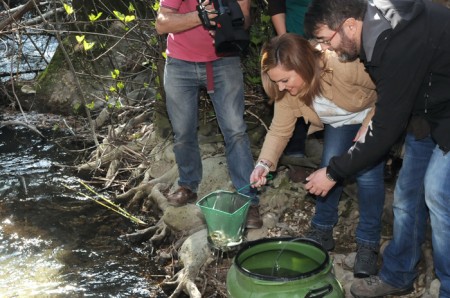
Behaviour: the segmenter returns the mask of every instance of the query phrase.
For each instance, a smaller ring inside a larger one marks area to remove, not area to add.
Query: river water
[[[72,165],[76,157],[57,145],[51,138],[57,138],[51,130],[43,133],[49,138],[45,141],[25,127],[9,127],[0,128],[0,297],[167,297],[156,284],[164,276],[157,267],[150,254],[119,239],[120,235],[134,231],[137,227],[129,220],[68,189],[64,185],[83,191],[76,174],[70,167],[63,167],[59,165]]]

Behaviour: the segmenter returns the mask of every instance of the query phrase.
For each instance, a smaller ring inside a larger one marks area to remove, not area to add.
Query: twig
[[[77,191],[69,186],[64,184],[62,185],[66,188],[77,192],[77,194],[81,195],[117,213],[129,219],[134,222],[139,224],[146,225],[146,223],[138,218],[134,216],[110,200],[94,191],[93,189],[81,181],[79,181],[84,187],[96,195],[102,200],[105,202],[103,202],[95,199],[81,192]]]
[[[269,129],[262,119],[252,112],[248,110],[246,110],[245,113],[247,113],[251,115],[260,121],[260,122],[265,128],[267,132]]]

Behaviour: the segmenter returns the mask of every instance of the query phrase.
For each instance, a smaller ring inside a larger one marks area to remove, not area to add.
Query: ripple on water
[[[150,256],[121,242],[118,237],[131,229],[136,228],[130,221],[65,188],[64,184],[80,190],[77,176],[67,168],[55,166],[57,163],[70,165],[72,158],[50,140],[43,141],[31,134],[25,129],[0,129],[0,297],[144,297],[167,297],[157,285],[158,281],[149,279],[152,275],[161,273]]]

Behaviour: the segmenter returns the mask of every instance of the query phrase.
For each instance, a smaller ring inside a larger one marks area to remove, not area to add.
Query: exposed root
[[[134,244],[138,244],[149,240],[152,244],[161,241],[168,235],[169,231],[165,223],[161,220],[159,220],[158,223],[153,226],[141,230],[137,230],[136,232],[120,236],[120,238]]]
[[[178,170],[176,165],[175,164],[172,168],[163,175],[157,178],[153,179],[146,183],[142,183],[139,185],[131,189],[123,194],[117,196],[117,199],[121,200],[125,200],[139,192],[143,192],[145,194],[151,193],[152,190],[155,185],[159,183],[170,185],[172,185],[175,181],[178,176]]]
[[[177,297],[182,292],[186,293],[192,298],[201,298],[202,295],[195,283],[195,281],[202,267],[209,263],[208,261],[212,255],[206,240],[207,233],[205,228],[187,238],[181,247],[179,252],[180,260],[185,267],[178,272],[168,281],[164,282],[165,285],[176,285],[176,288],[170,297]]]

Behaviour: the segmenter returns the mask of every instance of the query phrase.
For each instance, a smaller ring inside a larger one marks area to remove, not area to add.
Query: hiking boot
[[[379,276],[372,276],[367,278],[361,279],[356,279],[351,286],[350,291],[353,296],[357,298],[382,297],[389,295],[393,295],[398,296],[407,294],[413,291],[415,287],[411,286],[403,288],[397,288],[390,285],[382,281]]]
[[[329,251],[334,249],[335,245],[335,243],[333,237],[333,230],[323,230],[313,227],[312,227],[305,233],[304,237],[308,239],[312,240],[320,244],[325,250]]]
[[[250,205],[247,215],[246,228],[251,229],[257,229],[262,227],[263,223],[259,211],[259,206],[257,205]]]
[[[359,246],[355,259],[354,268],[354,277],[361,278],[369,277],[369,276],[377,274],[378,250],[370,248],[366,246]]]
[[[186,205],[188,203],[192,203],[196,201],[197,199],[197,194],[193,192],[189,189],[181,186],[173,193],[167,196],[168,203],[173,206],[179,207],[180,206]]]

